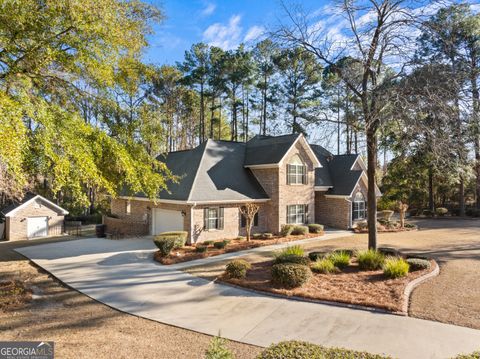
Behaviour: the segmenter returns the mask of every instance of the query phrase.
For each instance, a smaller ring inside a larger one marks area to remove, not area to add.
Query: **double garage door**
[[[174,231],[184,231],[184,218],[181,211],[167,210],[163,209],[155,208],[153,209],[152,224],[152,234],[155,235],[163,232]]]

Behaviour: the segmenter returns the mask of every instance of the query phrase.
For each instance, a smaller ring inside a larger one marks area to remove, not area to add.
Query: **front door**
[[[48,217],[30,217],[28,218],[27,219],[27,234],[28,238],[43,237],[48,235]]]

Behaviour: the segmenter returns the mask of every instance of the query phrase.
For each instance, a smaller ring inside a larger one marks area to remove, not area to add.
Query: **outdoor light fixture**
[[[185,217],[186,215],[186,213],[183,209],[181,212],[182,217]]]

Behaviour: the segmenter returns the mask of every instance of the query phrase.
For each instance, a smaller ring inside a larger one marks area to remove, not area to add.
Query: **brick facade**
[[[27,204],[26,206],[21,208],[10,217],[6,217],[5,227],[6,239],[9,240],[23,240],[28,239],[28,228],[27,230],[28,217],[48,217],[48,236],[64,234],[64,215],[59,213],[58,209],[52,207],[40,199],[35,199]]]

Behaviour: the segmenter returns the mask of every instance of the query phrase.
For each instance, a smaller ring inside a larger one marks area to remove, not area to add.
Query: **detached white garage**
[[[152,208],[152,228],[151,232],[154,235],[164,232],[175,231],[184,231],[184,227],[185,215],[182,211],[162,209],[163,208]]]
[[[22,201],[12,203],[0,211],[1,217],[1,222],[3,222],[4,231],[0,232],[0,238],[4,237],[8,240],[18,240],[31,239],[55,235],[60,235],[64,233],[64,216],[69,212],[51,201],[39,195],[28,193]]]

